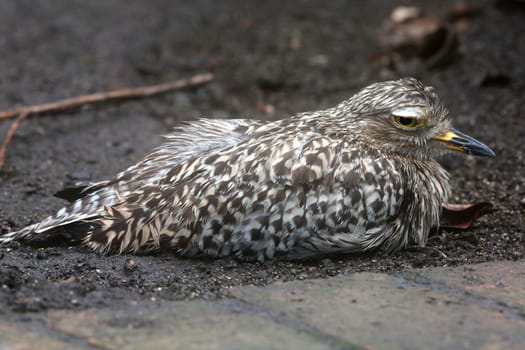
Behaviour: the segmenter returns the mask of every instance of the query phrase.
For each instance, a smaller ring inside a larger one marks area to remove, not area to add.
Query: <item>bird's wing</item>
[[[225,221],[234,230],[240,230],[255,216],[267,217],[277,213],[281,222],[283,205],[292,191],[304,185],[313,185],[328,174],[335,153],[331,148],[334,142],[316,132],[304,130],[292,130],[283,134],[282,125],[276,123],[270,126],[259,128],[253,138],[227,148],[210,150],[180,163],[165,174],[164,179],[156,186],[145,187],[127,197],[121,202],[106,207],[99,225],[85,241],[91,248],[107,252],[145,251],[160,247],[163,240],[170,240],[175,235],[187,231],[192,241],[188,246],[202,246],[203,236],[207,235],[206,227],[202,227],[202,234],[195,234],[199,227],[215,221],[224,228]],[[275,205],[269,204],[270,199],[276,201]],[[269,195],[263,198],[265,190]]]
[[[406,197],[406,188],[397,158],[383,154],[367,146],[367,140],[354,140],[350,142],[332,139],[328,137],[310,135],[307,142],[298,142],[297,138],[290,142],[274,147],[268,166],[269,176],[273,183],[294,189],[285,200],[283,215],[284,226],[288,225],[296,232],[301,232],[301,225],[309,228],[302,234],[309,238],[300,240],[288,257],[300,259],[307,258],[321,254],[372,250],[381,245],[391,251],[402,240],[397,236],[400,217]]]
[[[330,253],[345,253],[369,251],[381,247],[388,251],[395,250],[401,245],[406,244],[406,237],[402,236],[404,221],[409,216],[402,213],[407,209],[408,192],[404,179],[396,160],[362,147],[344,146],[337,152],[336,165],[332,168],[334,172],[328,176],[334,179],[331,186],[318,185],[310,188],[308,197],[313,199],[305,205],[312,224],[311,228],[313,233],[309,239],[300,241],[289,254],[289,258],[302,260]]]
[[[63,208],[39,223],[29,226],[19,231],[9,233],[0,237],[0,243],[25,238],[31,239],[31,235],[62,227],[77,222],[93,219],[105,214],[105,206],[110,206],[125,201],[127,197],[145,187],[154,188],[165,177],[167,173],[179,164],[206,151],[226,148],[246,140],[259,127],[265,123],[261,121],[246,119],[217,120],[204,118],[191,122],[187,122],[176,128],[173,133],[166,136],[167,142],[136,164],[121,172],[112,180],[95,183],[81,184],[69,189],[65,189],[57,193],[58,197],[71,201],[70,205]]]
[[[174,129],[172,133],[165,136],[166,142],[136,164],[117,174],[113,180],[104,181],[93,183],[79,183],[72,187],[63,189],[54,195],[60,198],[65,199],[71,202],[103,189],[106,193],[105,197],[109,197],[113,200],[104,200],[99,204],[106,205],[115,203],[116,193],[121,198],[143,186],[159,182],[171,168],[184,161],[209,150],[218,150],[232,146],[244,141],[258,128],[265,122],[249,119],[230,119],[226,120],[201,118],[197,120],[183,123]]]
[[[100,226],[85,242],[97,250],[120,252],[156,249],[165,242],[184,253],[191,254],[204,253],[214,255],[236,254],[241,257],[251,254],[261,260],[279,252],[285,252],[313,235],[340,230],[346,237],[333,236],[333,240],[319,238],[309,250],[317,250],[320,254],[328,252],[337,244],[359,240],[347,227],[354,224],[356,235],[362,235],[383,225],[398,209],[398,193],[388,187],[382,188],[387,180],[397,180],[396,175],[388,175],[382,171],[372,180],[368,173],[369,167],[374,167],[373,160],[362,161],[364,151],[355,148],[347,149],[345,144],[313,131],[297,130],[284,134],[277,123],[274,129],[270,128],[237,145],[217,151],[210,151],[181,163],[170,171],[158,187],[152,188],[107,209],[104,217],[99,221]],[[357,214],[365,216],[352,222]]]

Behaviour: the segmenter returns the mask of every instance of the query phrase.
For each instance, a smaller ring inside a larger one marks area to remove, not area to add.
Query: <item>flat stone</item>
[[[8,321],[0,320],[0,350],[16,349],[17,350],[31,350],[35,349],[44,350],[53,350],[70,349],[74,346],[72,344],[57,338],[43,330],[31,330],[18,324],[14,324]]]
[[[411,270],[402,275],[408,279],[414,279],[419,280],[422,284],[427,283],[434,288],[442,288],[452,293],[456,290],[474,298],[478,298],[481,303],[484,300],[497,302],[503,306],[510,306],[519,310],[525,317],[525,261],[511,262],[513,261],[506,261],[502,262],[471,265],[455,268],[447,268],[433,269],[429,271],[423,270]],[[426,282],[422,280],[426,278]]]
[[[12,322],[0,320],[0,349],[63,349],[67,348],[110,349],[314,349],[522,349],[525,342],[525,315],[524,311],[525,261],[478,264],[453,268],[411,269],[397,274],[359,273],[324,279],[279,283],[266,287],[239,287],[231,289],[227,298],[211,301],[198,300],[182,301],[142,300],[117,309],[58,310],[26,315],[24,321],[11,314]]]
[[[93,347],[108,349],[252,349],[280,349],[284,345],[293,349],[332,349],[330,340],[302,331],[287,327],[252,313],[244,313],[235,302],[230,306],[228,301],[208,302],[199,300],[188,302],[162,302],[150,305],[145,309],[143,305],[136,309],[130,308],[114,313],[107,310],[90,310],[74,313],[67,311],[50,312],[47,318],[48,327],[67,336],[80,338]]]
[[[407,349],[441,348],[446,349],[501,349],[522,349],[525,341],[525,316],[522,312],[525,299],[519,296],[525,292],[522,287],[525,280],[523,263],[503,262],[448,269],[411,270],[398,276],[370,273],[354,274],[331,279],[286,283],[265,288],[238,288],[231,291],[232,296],[254,305],[285,314],[289,317],[298,319],[312,327],[333,337],[369,348],[380,349],[402,348]],[[466,286],[460,282],[458,275],[471,268],[479,273],[479,277],[485,283]],[[496,279],[506,281],[507,285],[497,290],[489,287]],[[417,274],[422,283],[410,278]],[[433,288],[436,281],[440,281],[439,288]],[[508,275],[503,277],[505,271]]]

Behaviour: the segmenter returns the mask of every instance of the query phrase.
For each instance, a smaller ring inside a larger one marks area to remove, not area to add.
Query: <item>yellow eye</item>
[[[394,115],[390,118],[392,119],[394,123],[403,128],[414,128],[420,126],[421,124],[420,120],[418,118],[406,117],[398,116]]]

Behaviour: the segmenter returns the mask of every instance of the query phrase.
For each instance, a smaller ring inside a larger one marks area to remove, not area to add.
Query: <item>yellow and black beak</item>
[[[473,138],[467,135],[462,133],[455,129],[451,129],[451,130],[445,133],[434,136],[435,140],[442,142],[446,145],[447,148],[453,150],[472,155],[484,157],[494,157],[495,155],[494,151],[484,144]]]

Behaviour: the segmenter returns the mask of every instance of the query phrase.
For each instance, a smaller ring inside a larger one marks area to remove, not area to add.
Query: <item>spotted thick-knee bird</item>
[[[433,158],[449,150],[480,156],[494,156],[493,151],[482,143],[452,128],[447,111],[432,88],[426,87],[413,78],[371,84],[335,107],[313,112],[301,113],[283,120],[268,122],[246,119],[219,120],[201,119],[180,127],[167,137],[167,142],[141,161],[109,180],[62,191],[58,195],[72,202],[41,222],[2,236],[0,241],[61,241],[72,244],[78,243],[104,253],[146,253],[168,248],[183,256],[233,256],[246,260],[265,260],[280,256],[297,259],[332,253],[351,253],[380,249],[390,252],[412,245],[425,245],[430,228],[438,225],[442,203],[446,203],[449,191],[448,174]]]

